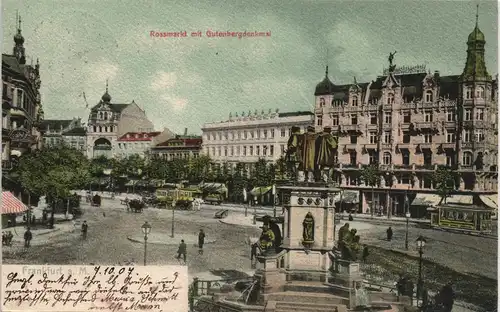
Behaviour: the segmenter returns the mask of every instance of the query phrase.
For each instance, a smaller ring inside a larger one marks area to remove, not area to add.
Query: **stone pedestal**
[[[284,273],[278,266],[279,256],[281,256],[277,254],[271,255],[257,256],[257,259],[261,267],[256,271],[254,276],[258,279],[260,288],[260,292],[259,301],[264,302],[266,301],[266,295],[273,293],[279,292],[283,291],[286,281],[286,277]]]
[[[349,307],[353,308],[356,301],[355,299],[356,291],[362,285],[363,281],[361,274],[359,263],[355,262],[351,262],[342,260],[335,260],[332,267],[333,269],[332,275],[329,280],[329,283],[333,289],[336,294],[344,297],[349,298]]]

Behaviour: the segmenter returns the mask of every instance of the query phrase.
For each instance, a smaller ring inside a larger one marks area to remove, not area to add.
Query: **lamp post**
[[[256,207],[258,203],[258,200],[256,196],[254,198],[254,204],[255,202],[254,209],[253,223],[255,226],[256,222]]]
[[[273,183],[272,189],[273,203],[273,215],[275,218],[277,213],[276,208],[276,187]]]
[[[407,193],[405,190],[405,199],[404,197],[405,203],[404,201],[405,208],[406,226],[405,246],[405,249],[408,250],[408,244],[409,226],[409,221],[411,214],[410,216],[409,207],[409,203]]]
[[[110,176],[112,172],[112,169],[110,168],[105,169],[103,170],[103,174],[109,177],[110,179],[110,188],[111,190],[111,185],[112,185],[111,181],[111,177]]]
[[[176,198],[173,200],[172,205],[172,216],[171,233],[171,237],[174,238],[175,224],[175,209],[177,197],[177,190],[176,192]]]
[[[141,228],[144,235],[144,266],[146,266],[147,252],[147,243],[148,235],[151,231],[151,225],[146,221],[142,226]]]
[[[420,296],[421,298],[421,292],[423,287],[422,272],[422,265],[423,249],[426,243],[426,239],[421,235],[417,238],[416,242],[419,255],[419,268],[418,272],[417,293],[417,305],[418,307]]]

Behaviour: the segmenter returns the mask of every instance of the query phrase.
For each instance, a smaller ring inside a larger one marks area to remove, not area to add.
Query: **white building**
[[[133,155],[138,155],[144,158],[150,150],[152,145],[153,138],[160,134],[162,132],[150,132],[138,133],[130,132],[125,134],[117,140],[117,148],[115,154],[115,156],[122,158],[126,158]]]
[[[76,127],[62,133],[63,142],[68,146],[70,147],[78,150],[85,154],[87,150],[86,141],[86,128],[84,127]]]
[[[271,162],[278,160],[285,152],[292,126],[299,126],[303,132],[309,126],[314,125],[314,113],[307,111],[291,112],[285,113],[273,112],[269,111],[266,115],[263,110],[259,115],[256,110],[254,114],[229,115],[229,120],[205,124],[202,128],[202,137],[203,141],[202,150],[203,154],[208,155],[215,163],[226,163],[234,165],[239,162],[244,163],[255,163],[259,158],[263,158]]]

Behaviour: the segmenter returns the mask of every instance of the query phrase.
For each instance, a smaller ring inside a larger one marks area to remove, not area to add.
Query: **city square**
[[[491,312],[497,310],[498,212],[498,120],[497,27],[497,8],[490,3],[427,3],[391,4],[396,12],[405,12],[405,29],[421,29],[413,38],[394,29],[393,34],[379,32],[402,22],[399,16],[387,15],[383,8],[357,3],[337,7],[298,2],[284,9],[262,12],[243,3],[234,7],[252,13],[226,24],[226,12],[209,6],[193,13],[180,3],[141,10],[137,3],[128,2],[126,11],[115,3],[99,9],[74,2],[75,11],[55,10],[41,4],[29,8],[11,1],[5,10],[4,39],[8,48],[2,55],[2,258],[4,264],[34,265],[141,266],[187,266],[189,287],[186,291],[191,312],[218,311],[250,312],[321,311]],[[121,34],[117,21],[101,28],[96,21],[118,11],[136,22]],[[323,34],[315,24],[289,19],[307,11],[309,21],[323,19],[330,29]],[[432,13],[440,27],[423,25],[418,15]],[[364,12],[366,23],[353,23],[352,12]],[[180,29],[166,29],[164,10],[171,20]],[[51,40],[54,28],[60,28],[60,42]],[[434,48],[444,44],[449,54]],[[440,30],[457,36],[441,37]],[[278,29],[291,29],[288,37]],[[441,22],[440,14],[451,19]]]

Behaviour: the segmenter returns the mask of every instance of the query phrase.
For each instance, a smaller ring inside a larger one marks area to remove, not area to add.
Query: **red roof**
[[[162,132],[130,132],[125,134],[116,141],[127,142],[150,141],[152,140],[152,138],[160,134]]]
[[[2,192],[2,204],[1,202],[2,209],[1,213],[4,214],[15,214],[22,213],[28,210],[28,207],[18,199],[10,192],[5,191],[7,192]]]
[[[155,146],[158,147],[196,147],[201,145],[202,143],[202,139],[200,138],[192,138],[194,137],[184,138],[181,137],[177,138],[173,138],[166,141],[160,143]]]

